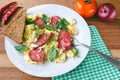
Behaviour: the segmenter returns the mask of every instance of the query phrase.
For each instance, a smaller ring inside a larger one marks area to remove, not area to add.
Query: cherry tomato
[[[38,62],[42,62],[44,57],[44,49],[41,49],[41,51],[37,48],[35,49],[34,49],[29,52],[29,56],[32,61]]]
[[[35,21],[36,25],[41,26],[45,25],[44,24],[44,21],[41,19],[43,18],[37,17]]]
[[[52,36],[53,38],[53,33],[48,33],[50,34],[46,34],[40,35],[39,39],[35,42],[36,45],[41,46],[45,44]]]
[[[77,12],[82,16],[85,18],[91,17],[92,16],[96,13],[97,9],[97,4],[95,0],[77,0],[77,1],[74,6],[74,7],[76,11]]]
[[[70,33],[66,31],[62,30],[59,35],[58,40],[58,47],[66,51],[68,51],[71,47],[72,43],[70,35]]]
[[[55,26],[56,22],[61,19],[59,16],[53,16],[51,19],[51,23],[49,23],[53,26]]]

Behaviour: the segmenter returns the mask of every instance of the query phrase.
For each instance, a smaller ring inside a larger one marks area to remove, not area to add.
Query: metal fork
[[[80,42],[74,37],[73,36],[75,46],[83,46],[93,51],[102,57],[116,67],[120,70],[120,61],[110,56],[106,55],[106,54],[99,51],[87,45]]]

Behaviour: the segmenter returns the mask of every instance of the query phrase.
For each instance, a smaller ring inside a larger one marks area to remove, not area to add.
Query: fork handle
[[[120,69],[120,61],[116,59],[105,54],[99,51],[94,49],[95,48],[92,48],[89,46],[85,44],[81,43],[82,45],[88,48],[98,54],[106,60],[115,66],[119,69]]]

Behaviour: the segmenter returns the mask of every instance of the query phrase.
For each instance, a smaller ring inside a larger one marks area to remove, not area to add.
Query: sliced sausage
[[[48,40],[50,40],[51,37],[53,37],[53,33],[50,33],[46,34],[40,35],[39,39],[35,42],[36,45],[41,46],[45,44]]]
[[[41,51],[37,48],[38,49],[34,49],[29,52],[29,56],[32,61],[38,62],[42,62],[44,58],[44,49],[41,49]]]
[[[59,16],[53,16],[51,19],[51,23],[49,23],[53,26],[55,26],[57,21],[61,19]]]
[[[58,40],[58,48],[60,48],[64,50],[65,51],[67,51],[71,49],[72,41],[70,35],[70,33],[66,31],[62,30],[59,35]]]

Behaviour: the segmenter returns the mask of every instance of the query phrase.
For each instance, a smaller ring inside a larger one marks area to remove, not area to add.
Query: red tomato
[[[40,49],[42,50],[40,52],[38,48],[36,49],[34,49],[29,52],[29,56],[32,61],[38,62],[42,62],[44,57],[44,49]]]
[[[50,34],[46,34],[40,35],[39,39],[35,42],[36,45],[41,46],[45,44],[52,36],[53,38],[53,33],[48,33]]]
[[[85,18],[91,17],[92,16],[96,13],[97,9],[97,4],[95,0],[77,0],[77,1],[74,6],[75,10],[82,16]]]
[[[41,19],[43,18],[37,17],[35,21],[36,25],[41,26],[45,25],[44,24],[44,21]]]
[[[70,35],[70,33],[66,31],[62,30],[59,35],[58,40],[58,47],[66,51],[68,51],[71,47],[72,43]]]
[[[55,26],[56,22],[61,19],[59,16],[53,16],[51,19],[51,23],[49,23],[53,26]]]

